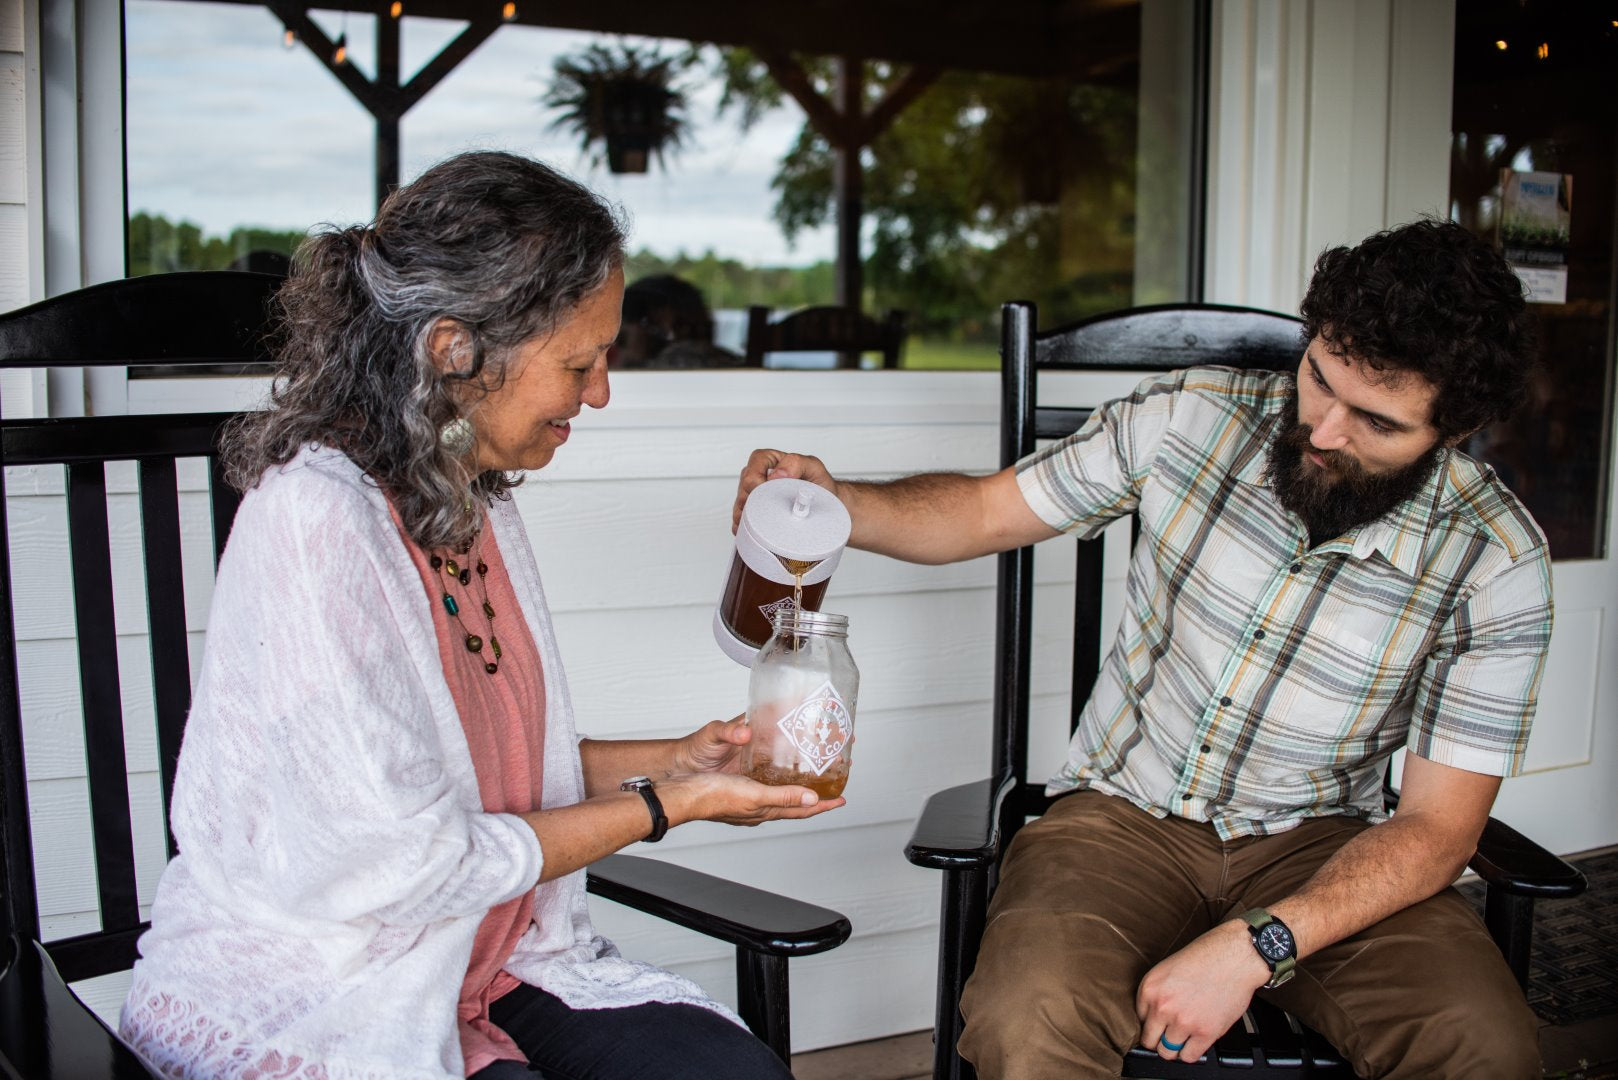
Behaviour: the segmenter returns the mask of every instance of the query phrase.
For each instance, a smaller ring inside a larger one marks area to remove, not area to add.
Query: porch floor
[[[1561,1080],[1618,1080],[1618,846],[1584,854],[1571,858],[1587,875],[1591,884],[1585,895],[1574,900],[1537,904],[1528,999],[1544,1022],[1539,1034],[1546,1077]],[[919,1080],[930,1077],[933,1051],[930,1031],[922,1031],[795,1055],[792,1067],[796,1080]],[[1481,889],[1463,885],[1462,890],[1481,902]]]

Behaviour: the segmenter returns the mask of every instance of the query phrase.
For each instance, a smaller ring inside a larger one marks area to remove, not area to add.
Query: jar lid
[[[765,482],[751,492],[744,507],[740,526],[761,546],[778,557],[803,561],[822,561],[839,552],[847,543],[851,530],[851,518],[844,504],[828,490],[810,482],[793,478],[779,478]]]

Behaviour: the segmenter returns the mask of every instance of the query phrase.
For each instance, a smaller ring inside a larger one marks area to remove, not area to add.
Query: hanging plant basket
[[[611,172],[619,174],[646,173],[654,157],[666,170],[665,152],[679,147],[686,140],[685,95],[673,80],[687,61],[626,44],[618,46],[593,45],[556,61],[552,84],[541,102],[561,113],[550,126],[579,136],[581,146],[598,165],[603,159]]]

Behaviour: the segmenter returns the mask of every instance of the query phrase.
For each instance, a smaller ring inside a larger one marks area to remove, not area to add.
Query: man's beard
[[[1302,520],[1308,531],[1311,547],[1335,538],[1356,527],[1378,519],[1419,492],[1432,475],[1442,457],[1443,445],[1441,441],[1409,465],[1384,473],[1371,473],[1346,452],[1314,448],[1310,441],[1312,427],[1298,420],[1298,394],[1295,387],[1282,413],[1282,426],[1267,451],[1267,472],[1280,504]],[[1304,452],[1312,452],[1325,461],[1324,469],[1305,461]]]

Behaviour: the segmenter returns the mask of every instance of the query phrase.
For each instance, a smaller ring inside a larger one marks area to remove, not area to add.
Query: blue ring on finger
[[[1181,1051],[1189,1040],[1189,1038],[1177,1044],[1172,1042],[1167,1039],[1166,1035],[1160,1036],[1159,1045],[1173,1052],[1177,1052]]]

